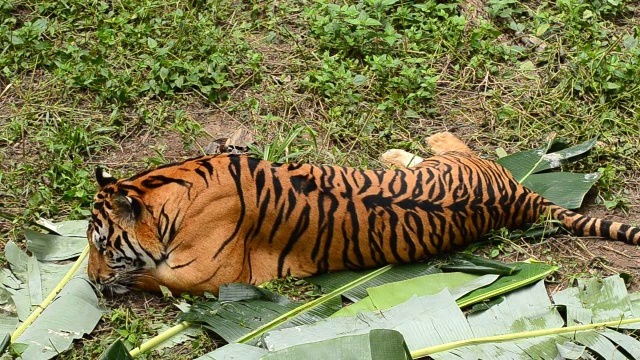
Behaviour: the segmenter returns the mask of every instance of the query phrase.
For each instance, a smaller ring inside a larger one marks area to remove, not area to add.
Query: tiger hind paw
[[[426,138],[426,142],[431,149],[433,154],[438,155],[443,153],[455,151],[456,152],[461,152],[471,154],[475,153],[468,147],[459,139],[452,134],[448,132],[440,132],[442,133],[437,133]]]
[[[423,161],[424,159],[416,155],[400,149],[390,149],[381,155],[381,161],[386,167],[393,168],[397,168],[412,167],[417,165]]]

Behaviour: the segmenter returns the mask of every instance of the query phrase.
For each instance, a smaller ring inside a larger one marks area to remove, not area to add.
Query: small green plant
[[[625,197],[624,184],[618,176],[622,171],[626,170],[624,166],[617,166],[613,164],[609,164],[605,167],[598,170],[603,174],[597,183],[601,186],[598,187],[598,200],[609,209],[619,208],[625,211],[628,209],[629,203],[628,199]]]
[[[142,318],[130,309],[116,309],[111,311],[110,320],[116,329],[117,334],[121,337],[123,342],[128,349],[138,346],[147,338],[153,335],[153,331],[147,322],[150,320]]]
[[[323,294],[317,286],[308,282],[303,279],[298,279],[290,277],[282,279],[278,279],[267,282],[263,287],[266,289],[286,296],[292,300],[297,301],[303,300],[308,301],[318,297]]]
[[[195,142],[195,139],[205,131],[200,124],[196,122],[187,114],[186,114],[184,110],[177,110],[175,113],[175,119],[172,125],[171,124],[171,129],[178,131],[182,137],[184,150],[192,149]]]
[[[255,156],[266,160],[283,163],[284,162],[291,162],[300,157],[313,151],[317,151],[317,143],[315,131],[306,126],[296,126],[291,128],[283,134],[278,134],[276,138],[262,147],[257,145],[249,145],[250,153]]]

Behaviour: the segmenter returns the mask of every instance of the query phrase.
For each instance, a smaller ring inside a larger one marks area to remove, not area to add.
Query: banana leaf
[[[2,309],[1,314],[4,316],[0,316],[0,334],[5,334],[13,332],[17,326],[19,322],[18,313],[17,315],[16,305],[11,293],[7,290],[3,288],[0,288],[0,305]]]
[[[379,273],[375,276],[344,291],[341,295],[353,303],[368,297],[367,288],[381,285],[425,275],[439,273],[442,271],[430,262],[424,263],[413,263],[386,267],[386,271]],[[367,270],[365,271],[344,271],[319,275],[304,279],[313,284],[320,286],[323,292],[328,293],[336,290],[348,284],[356,282],[360,279],[376,270]]]
[[[494,275],[486,275],[482,276],[465,273],[450,273],[434,274],[391,283],[367,289],[369,296],[347,307],[343,308],[331,316],[355,316],[360,311],[382,310],[401,303],[407,300],[414,295],[420,296],[434,294],[448,288],[461,308],[489,299],[535,282],[554,272],[558,268],[536,262],[532,263],[523,262],[510,264],[516,271],[511,275],[498,278]],[[480,263],[487,264],[497,262],[486,259],[481,259]]]
[[[280,326],[291,326],[312,323],[329,316],[341,308],[341,294],[358,286],[394,268],[390,265],[373,271],[370,271],[313,301],[304,304],[292,302],[267,290],[245,284],[229,284],[220,288],[220,297],[225,302],[215,301],[199,302],[190,307],[188,312],[179,314],[179,318],[184,321],[200,323],[205,327],[215,332],[228,342],[255,343],[258,337],[267,331]]]
[[[51,261],[66,260],[78,257],[87,244],[87,240],[86,235],[79,237],[64,236],[40,233],[26,228],[25,233],[25,237],[27,241],[27,248],[41,261]]]
[[[261,357],[262,360],[285,360],[312,359],[351,359],[374,360],[404,360],[411,359],[411,355],[404,340],[402,335],[397,331],[382,329],[377,329],[361,335],[336,337],[325,341],[304,344],[287,348],[280,351],[271,352]]]
[[[294,326],[313,323],[330,316],[342,308],[342,295],[346,294],[352,299],[367,296],[366,287],[415,277],[427,273],[439,271],[429,263],[416,263],[397,266],[387,266],[379,269],[360,272],[338,272],[335,277],[324,275],[310,279],[313,283],[320,284],[327,293],[320,297],[306,304],[294,303],[283,297],[264,289],[245,284],[228,284],[220,288],[220,301],[215,300],[195,303],[188,311],[179,315],[180,320],[198,323],[215,332],[228,342],[255,343],[263,333],[277,327]]]
[[[62,236],[86,238],[87,220],[69,220],[56,223],[43,218],[41,218],[36,221],[36,225],[40,227],[50,233],[56,234]]]
[[[27,241],[29,247],[35,244],[31,249],[35,256],[29,256],[10,240],[5,246],[5,257],[9,265],[9,269],[3,269],[0,275],[0,304],[5,311],[0,313],[0,322],[2,330],[12,332],[12,349],[20,349],[23,358],[34,359],[46,359],[54,357],[71,346],[73,340],[91,332],[101,316],[101,311],[98,307],[98,301],[93,288],[85,277],[80,276],[73,279],[63,287],[61,283],[70,277],[69,272],[78,268],[82,264],[60,264],[49,261],[67,259],[83,252],[86,247],[86,222],[74,222],[70,224],[45,222],[41,227],[52,231],[57,230],[56,234],[41,234],[31,230],[26,232],[31,240]],[[82,317],[69,317],[69,313],[83,313]]]
[[[445,290],[438,294],[412,298],[406,302],[386,310],[371,312],[362,312],[356,317],[344,317],[332,318],[310,325],[271,331],[264,336],[263,345],[270,351],[277,351],[309,342],[325,341],[338,336],[366,333],[372,329],[384,328],[397,330],[402,334],[415,359],[427,355],[435,359],[511,359],[534,358],[538,359],[581,358],[586,355],[586,350],[593,351],[605,359],[636,359],[640,353],[640,343],[634,338],[618,330],[628,322],[639,322],[640,318],[635,312],[620,318],[620,311],[606,313],[615,304],[628,311],[629,296],[621,296],[618,276],[603,280],[594,279],[586,281],[578,289],[579,297],[568,297],[575,300],[584,300],[584,307],[599,315],[591,319],[599,322],[566,327],[565,321],[550,301],[543,283],[539,282],[506,295],[505,301],[483,312],[470,314],[466,319],[455,303],[454,298]],[[611,293],[618,294],[605,301],[597,300],[597,294]],[[595,296],[588,296],[589,290]]]
[[[270,352],[266,350],[242,344],[231,344],[199,358],[197,360],[283,360],[316,359],[351,359],[374,360],[406,360],[412,358],[401,334],[396,331],[383,329],[377,329],[364,334],[338,337],[319,342],[307,343],[277,351]]]
[[[261,359],[262,356],[268,354],[268,350],[240,343],[231,343],[215,350],[196,359],[197,360],[246,360]],[[120,360],[115,358],[110,359],[100,359],[103,360]]]
[[[132,360],[134,359],[130,354],[126,347],[121,340],[117,340],[110,345],[107,349],[101,356],[98,360]]]
[[[66,285],[57,297],[29,327],[13,342],[28,345],[22,355],[23,359],[50,359],[70,347],[74,339],[80,339],[85,333],[90,333],[98,322],[102,314],[98,306],[98,299],[88,279],[80,277],[75,277]],[[70,316],[70,314],[82,314],[82,316]]]
[[[455,294],[451,295],[456,299],[474,290],[488,285],[496,281],[499,276],[490,274],[481,276],[472,274],[456,272],[451,273],[442,273],[427,275],[373,287],[366,289],[369,296],[349,306],[343,308],[339,311],[333,314],[332,317],[345,316],[356,316],[359,312],[364,311],[383,310],[404,302],[414,296],[419,296],[436,294],[446,288]]]
[[[306,304],[293,303],[279,296],[270,295],[267,290],[253,287],[245,284],[231,284],[220,289],[220,297],[224,301],[209,301],[196,303],[186,312],[179,315],[180,320],[198,323],[215,332],[230,343],[237,342],[255,344],[263,334],[274,329],[311,324],[328,317],[341,308],[341,294],[349,293],[354,299],[356,294],[361,299],[368,296],[367,288],[374,288],[382,283],[392,283],[401,280],[411,279],[426,273],[433,273],[439,271],[429,263],[416,263],[396,266],[387,266],[377,270],[361,272],[340,272],[334,279],[329,275],[310,278],[310,282],[321,284],[323,289],[329,293]],[[468,280],[478,279],[479,275],[458,275],[444,274],[438,276],[440,281],[417,281],[412,287],[400,286],[405,289],[401,299],[395,299],[398,303],[416,293],[425,293],[425,284],[435,283],[437,290],[447,287],[454,288],[463,284],[457,276],[464,276]],[[522,286],[549,273],[554,269],[544,264],[528,265],[531,271],[518,271],[513,276],[522,275],[514,280],[502,281],[503,288],[512,290],[515,286]],[[465,297],[466,305],[484,300],[489,296],[502,293],[498,288],[493,288],[484,293],[476,293],[472,292]],[[476,288],[480,288],[495,280],[494,276],[489,282],[483,282],[486,278],[461,292],[460,296]],[[363,297],[352,290],[365,286]],[[381,299],[389,306],[393,300]],[[232,297],[227,294],[231,289],[236,296]],[[523,281],[528,277],[529,281]]]
[[[37,262],[37,265],[33,265],[36,259],[29,256],[16,245],[13,241],[9,241],[5,247],[5,257],[9,263],[11,271],[5,269],[2,275],[0,275],[0,288],[9,292],[16,306],[16,311],[20,320],[24,321],[34,309],[38,305],[41,303],[44,296],[52,291],[73,265],[69,264],[62,265],[53,263]]]
[[[574,209],[580,207],[585,195],[602,174],[598,173],[586,174],[560,172],[544,173],[541,172],[560,167],[585,156],[595,145],[597,138],[595,138],[578,145],[552,152],[552,141],[544,148],[525,151],[505,156],[496,161],[510,171],[517,181],[526,187],[560,206],[570,209]]]

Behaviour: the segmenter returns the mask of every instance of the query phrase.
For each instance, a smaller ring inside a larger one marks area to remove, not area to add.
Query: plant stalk
[[[165,341],[185,330],[193,324],[185,321],[173,327],[152,338],[138,347],[131,350],[130,355],[134,357],[151,350]]]
[[[63,278],[45,299],[14,332],[11,337],[11,343],[15,342],[19,337],[37,318],[51,303],[62,289],[76,273],[81,264],[89,253],[89,246],[87,245],[71,268]]]
[[[499,335],[481,338],[477,338],[458,341],[447,343],[410,352],[413,359],[420,359],[436,353],[445,351],[464,346],[481,344],[494,342],[511,341],[520,339],[569,333],[588,330],[592,330],[603,327],[611,327],[640,322],[640,318],[631,318],[633,319],[619,320],[590,324],[559,328],[530,331],[513,334],[509,334]]]

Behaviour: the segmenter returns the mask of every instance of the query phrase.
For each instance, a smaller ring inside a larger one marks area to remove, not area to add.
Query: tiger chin
[[[87,232],[90,248],[88,276],[106,292],[121,293],[129,289],[157,291],[163,286],[178,294],[184,292],[198,295],[206,291],[217,294],[220,284],[239,282],[256,284],[287,275],[302,277],[333,271],[366,269],[387,264],[418,261],[459,247],[481,238],[493,229],[514,229],[537,221],[543,214],[558,220],[575,236],[594,236],[636,244],[640,243],[640,229],[620,223],[584,216],[556,205],[518,184],[507,170],[497,163],[479,158],[461,141],[447,132],[430,136],[427,141],[436,155],[426,160],[401,150],[390,150],[381,159],[392,170],[365,170],[335,166],[316,166],[305,164],[278,164],[241,155],[203,156],[145,171],[126,179],[118,179],[98,168],[95,175],[100,188],[96,196]]]

